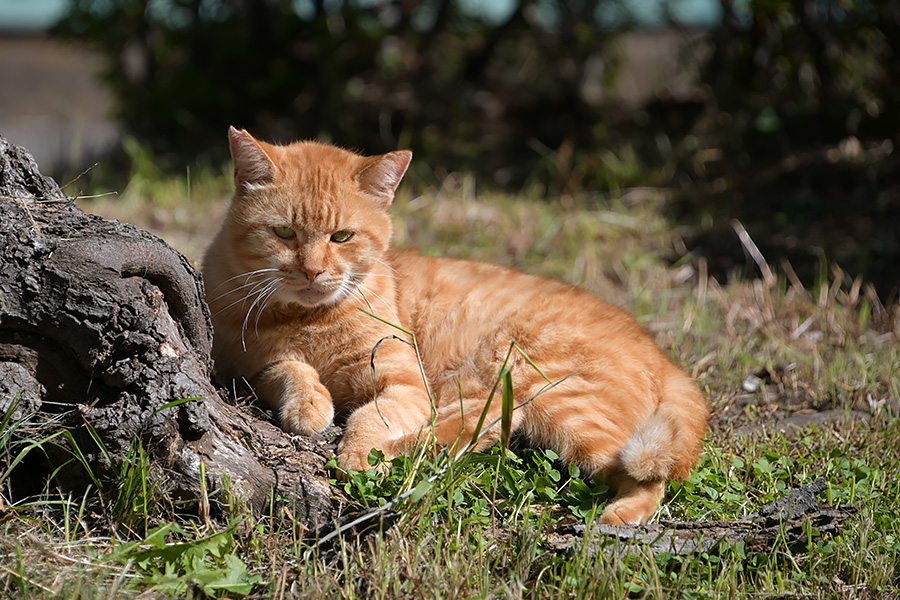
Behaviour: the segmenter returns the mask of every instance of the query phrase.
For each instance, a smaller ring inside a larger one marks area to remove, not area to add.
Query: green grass
[[[490,193],[477,196],[465,178],[439,189],[401,196],[395,204],[396,242],[430,253],[487,260],[576,283],[629,310],[709,395],[714,415],[704,454],[689,480],[670,485],[658,520],[737,519],[821,476],[830,487],[818,500],[832,504],[853,503],[860,509],[837,538],[810,531],[807,544],[754,554],[740,547],[687,556],[653,555],[641,549],[624,558],[587,552],[587,544],[567,554],[555,551],[546,541],[557,522],[592,521],[610,496],[605,483],[585,480],[549,452],[520,446],[468,455],[450,465],[441,453],[392,460],[383,476],[372,470],[340,484],[357,508],[387,506],[400,517],[391,529],[356,540],[340,537],[329,547],[317,547],[290,519],[290,507],[274,501],[266,514],[251,514],[236,504],[213,516],[177,504],[166,493],[144,448],[134,446],[131,460],[98,474],[81,498],[58,490],[54,481],[29,501],[10,506],[6,487],[0,489],[0,596],[32,598],[206,597],[253,598],[669,598],[673,597],[890,598],[899,593],[900,553],[900,418],[886,409],[900,397],[900,322],[873,294],[830,268],[809,291],[792,283],[788,272],[767,281],[713,281],[701,259],[679,254],[678,234],[664,219],[665,191],[627,189],[614,195],[543,201]],[[214,231],[209,214],[222,214],[229,177],[206,173],[167,182],[148,175],[120,197],[80,201],[86,209],[136,222],[161,234],[197,261]],[[79,459],[70,442],[47,424],[8,418],[0,431],[0,473],[26,450]],[[738,438],[732,430],[815,409],[859,410],[876,413],[868,423],[833,423],[789,438],[770,432]],[[741,387],[747,376],[758,376],[762,387],[750,393]]]

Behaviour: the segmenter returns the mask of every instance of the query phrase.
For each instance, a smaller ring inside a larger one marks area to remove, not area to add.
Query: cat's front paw
[[[314,389],[302,394],[293,394],[283,399],[280,414],[282,429],[290,433],[306,435],[321,432],[330,425],[334,416],[334,409],[331,397],[326,394],[322,394]]]

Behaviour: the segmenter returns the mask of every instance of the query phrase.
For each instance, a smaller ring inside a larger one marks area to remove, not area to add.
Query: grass
[[[339,538],[331,547],[316,547],[290,519],[290,508],[274,500],[267,514],[251,514],[236,504],[210,516],[176,504],[159,485],[145,449],[136,444],[130,461],[113,467],[77,498],[49,481],[43,492],[11,505],[6,486],[0,489],[0,594],[20,598],[218,597],[241,598],[667,598],[671,597],[896,598],[900,571],[900,418],[900,318],[862,284],[826,264],[820,280],[804,288],[786,268],[765,279],[712,280],[703,262],[686,252],[664,215],[665,190],[624,190],[613,195],[543,201],[494,193],[478,195],[465,177],[448,180],[441,189],[403,196],[395,203],[396,242],[430,253],[487,260],[576,283],[629,310],[708,393],[714,414],[703,457],[688,480],[670,486],[658,519],[737,519],[822,475],[829,485],[820,502],[856,504],[860,511],[836,538],[810,531],[807,544],[754,554],[739,546],[690,556],[652,555],[641,549],[624,558],[588,553],[586,544],[569,553],[555,552],[546,540],[557,522],[591,521],[611,496],[603,482],[586,481],[549,452],[517,446],[472,455],[447,467],[440,454],[396,459],[386,466],[387,474],[357,473],[341,486],[358,507],[386,505],[405,492],[410,496],[392,507],[399,517],[393,528],[356,540]],[[90,211],[135,222],[158,233],[197,261],[225,207],[229,176],[206,172],[164,181],[150,173],[137,177],[121,196],[80,201]],[[0,432],[0,475],[27,450],[78,460],[77,451],[52,427],[9,412]],[[791,436],[761,428],[759,435],[737,436],[734,430],[824,408],[873,414],[867,422],[837,421]]]

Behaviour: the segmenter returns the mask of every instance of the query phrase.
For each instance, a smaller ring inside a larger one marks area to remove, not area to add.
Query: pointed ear
[[[387,153],[373,159],[371,163],[365,167],[357,174],[356,178],[362,191],[378,199],[383,208],[389,206],[393,201],[395,192],[412,159],[412,152],[404,150]]]
[[[277,167],[258,141],[254,138],[244,129],[239,130],[232,126],[229,130],[229,138],[231,154],[233,159],[235,172],[235,181],[237,185],[242,185],[268,182],[276,175]]]

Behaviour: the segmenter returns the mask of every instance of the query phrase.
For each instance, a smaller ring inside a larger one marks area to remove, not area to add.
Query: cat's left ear
[[[235,181],[240,187],[249,184],[265,183],[271,180],[277,172],[277,168],[271,158],[266,152],[264,146],[269,146],[258,141],[244,129],[239,130],[232,126],[229,130],[229,142],[235,170]]]
[[[409,165],[412,158],[412,152],[405,150],[401,150],[388,153],[377,157],[357,174],[356,178],[362,191],[378,199],[383,208],[389,206],[392,202],[397,188]]]

